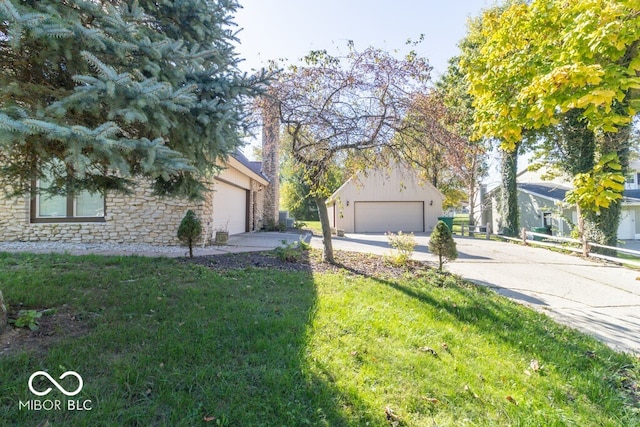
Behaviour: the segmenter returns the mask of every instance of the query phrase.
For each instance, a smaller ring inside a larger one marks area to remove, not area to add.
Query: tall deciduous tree
[[[628,166],[629,128],[633,116],[640,106],[640,61],[638,54],[640,39],[640,6],[637,0],[535,0],[531,2],[516,2],[503,9],[494,9],[484,14],[482,20],[484,35],[480,49],[482,56],[474,63],[481,66],[477,69],[469,68],[480,124],[479,133],[500,138],[507,147],[521,140],[524,131],[570,123],[594,132],[596,149],[592,160],[588,154],[582,156],[582,166],[613,153],[619,157],[624,172]],[[620,208],[619,202],[614,202],[597,217],[598,225],[604,236],[604,243],[615,244]],[[568,138],[570,154],[567,159],[581,155],[589,141],[579,141],[575,138]],[[502,88],[508,88],[510,95],[504,98]]]
[[[497,18],[504,12],[505,6],[486,11],[481,18],[469,21],[468,35],[461,43],[461,54],[460,65],[469,85],[469,93],[473,99],[474,115],[474,131],[471,139],[477,140],[488,139],[497,142],[501,157],[501,182],[498,207],[500,232],[509,235],[517,235],[519,227],[519,213],[516,189],[516,179],[518,164],[518,156],[522,143],[522,128],[517,125],[508,129],[504,129],[502,121],[496,119],[505,116],[505,105],[513,104],[515,97],[523,85],[523,70],[500,67],[496,65],[508,61],[521,64],[527,51],[526,43],[514,44],[495,53],[494,34],[497,28]]]
[[[357,153],[353,158],[368,159],[377,157],[382,147],[390,143],[398,132],[402,132],[406,127],[405,116],[416,93],[425,92],[428,82],[430,68],[426,61],[413,54],[399,60],[383,50],[371,48],[359,52],[351,45],[349,52],[341,57],[333,57],[323,51],[313,52],[306,58],[306,65],[302,67],[293,67],[282,73],[279,80],[272,87],[272,93],[279,103],[281,120],[291,141],[290,153],[293,159],[304,168],[306,181],[310,186],[312,195],[316,202],[323,231],[325,261],[334,262],[330,225],[325,201],[329,195],[327,181],[330,169],[336,159]]]
[[[93,191],[130,189],[135,175],[154,179],[157,192],[196,196],[203,190],[202,184],[218,157],[231,153],[242,143],[238,135],[245,121],[244,99],[261,91],[261,78],[249,78],[239,72],[232,43],[235,39],[232,17],[239,4],[232,0],[137,1],[107,0],[32,1],[0,0],[0,185],[11,187],[16,194],[31,190],[31,181],[48,173],[54,176],[50,191],[67,193],[85,189]]]
[[[477,194],[480,179],[484,177],[487,171],[486,160],[486,154],[490,147],[490,142],[486,138],[473,139],[474,116],[473,99],[469,92],[469,82],[466,75],[460,70],[460,57],[454,57],[450,61],[446,72],[437,83],[436,88],[447,110],[445,126],[453,132],[461,137],[460,143],[453,148],[452,164],[454,170],[461,179],[465,186],[469,202],[469,225],[475,225],[475,212],[478,199]]]
[[[431,90],[427,93],[418,94],[412,103],[406,118],[406,129],[396,137],[388,147],[388,156],[413,167],[422,177],[445,195],[444,208],[459,206],[464,199],[463,189],[464,182],[461,176],[461,160],[466,142],[464,138],[447,127],[450,116],[448,108],[444,104],[441,94],[435,90]]]

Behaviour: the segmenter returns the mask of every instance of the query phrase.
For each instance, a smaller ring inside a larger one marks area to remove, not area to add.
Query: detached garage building
[[[363,172],[351,178],[328,199],[327,204],[331,226],[349,233],[384,232],[428,232],[433,229],[443,212],[442,207],[444,196],[430,183],[421,181],[412,170],[397,166],[389,169],[381,169]]]

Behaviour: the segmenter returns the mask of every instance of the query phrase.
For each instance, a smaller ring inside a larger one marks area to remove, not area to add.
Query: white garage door
[[[213,230],[228,230],[230,234],[237,234],[246,232],[247,214],[247,190],[219,181],[216,181],[214,188],[214,200],[213,204],[214,208],[213,217]]]
[[[355,232],[420,232],[424,231],[424,203],[420,201],[418,202],[355,202]]]

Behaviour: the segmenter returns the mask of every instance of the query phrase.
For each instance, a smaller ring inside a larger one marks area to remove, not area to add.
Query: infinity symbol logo
[[[77,373],[73,371],[68,371],[62,374],[59,378],[61,380],[68,376],[73,376],[77,379],[79,384],[77,389],[71,392],[69,392],[65,389],[54,379],[46,372],[42,371],[38,371],[33,373],[30,377],[28,382],[28,386],[31,392],[35,395],[40,396],[44,396],[48,394],[52,391],[51,386],[44,391],[38,391],[34,389],[33,384],[33,380],[38,376],[43,376],[47,378],[60,392],[67,396],[73,396],[79,394],[83,387],[83,380],[81,376]]]

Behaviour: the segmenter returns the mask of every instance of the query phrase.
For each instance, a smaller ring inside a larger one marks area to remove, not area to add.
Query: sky
[[[239,27],[237,52],[244,60],[239,67],[246,72],[266,66],[269,60],[286,59],[285,63],[296,63],[310,51],[325,49],[331,54],[345,52],[348,41],[352,40],[358,50],[371,46],[391,51],[398,50],[405,53],[413,49],[421,56],[427,58],[433,69],[431,78],[435,80],[446,71],[449,59],[459,53],[458,42],[465,37],[468,19],[479,16],[482,10],[497,4],[497,0],[239,0],[242,8],[237,11],[235,21]],[[259,143],[250,137],[243,151],[249,158],[253,158],[253,146]],[[415,47],[407,47],[407,39],[418,40],[422,33],[425,37],[424,41]],[[486,178],[486,183],[492,186],[500,180],[497,175]]]
[[[493,5],[496,0],[239,0],[243,8],[237,11],[235,20],[241,30],[238,34],[240,42],[237,48],[239,56],[245,59],[240,66],[245,72],[265,66],[269,60],[284,58],[289,63],[296,62],[311,50],[325,49],[334,54],[346,50],[347,42],[352,39],[359,50],[371,46],[391,51],[396,50],[406,53],[410,48],[406,46],[407,39],[418,40],[421,34],[425,34],[425,40],[414,48],[419,55],[426,57],[434,68],[431,77],[436,78],[446,71],[448,59],[458,54],[457,44],[465,36],[468,17],[478,16],[482,10]]]

